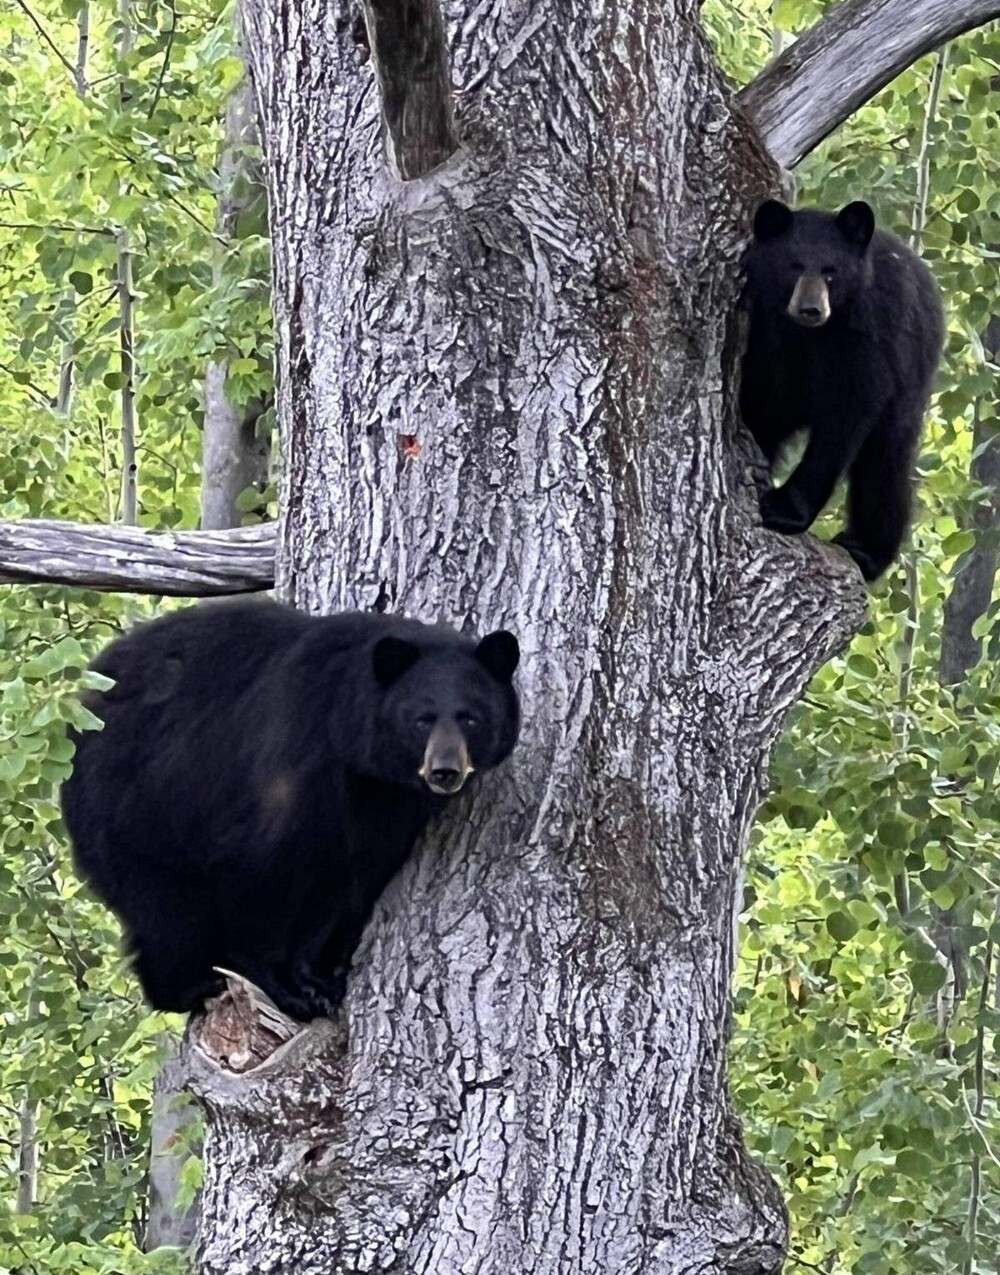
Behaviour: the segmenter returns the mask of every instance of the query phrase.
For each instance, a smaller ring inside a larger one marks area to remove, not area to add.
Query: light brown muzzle
[[[798,279],[787,308],[788,315],[797,323],[806,327],[820,327],[829,319],[831,313],[828,286],[822,275],[818,273],[803,273]]]
[[[452,795],[460,791],[473,769],[464,734],[452,723],[438,723],[432,730],[427,743],[419,775],[433,792],[440,795]]]

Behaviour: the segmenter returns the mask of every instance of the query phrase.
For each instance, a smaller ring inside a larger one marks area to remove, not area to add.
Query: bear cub
[[[897,237],[876,229],[874,214],[867,202],[852,202],[836,214],[812,209],[794,211],[771,199],[757,210],[746,265],[745,299],[750,315],[748,345],[743,366],[740,400],[742,418],[772,465],[785,442],[798,431],[808,431],[803,459],[785,483],[762,496],[761,511],[764,527],[788,534],[804,532],[822,511],[842,475],[848,476],[847,527],[834,539],[852,555],[867,581],[879,577],[897,556],[910,521],[912,469],[943,340],[943,312],[936,286],[928,267]]]
[[[511,681],[520,657],[517,640],[502,630],[475,642],[451,630],[378,614],[352,613],[316,618],[270,602],[248,601],[194,607],[137,627],[104,650],[93,667],[116,682],[106,692],[88,695],[88,705],[104,721],[101,731],[73,732],[76,752],[72,775],[62,788],[62,807],[79,871],[121,920],[137,975],[153,1008],[193,1012],[224,986],[214,966],[240,973],[264,990],[285,1013],[302,1020],[333,1013],[344,996],[347,969],[375,900],[409,854],[428,821],[474,772],[494,768],[512,752],[519,732],[519,704]]]

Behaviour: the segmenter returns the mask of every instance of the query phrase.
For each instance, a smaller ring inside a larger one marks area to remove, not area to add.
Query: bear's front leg
[[[782,486],[765,493],[760,504],[763,525],[768,529],[787,534],[800,534],[809,528],[829,501],[838,481],[850,465],[867,430],[856,428],[852,431],[827,426],[812,429],[805,452],[798,466]]]

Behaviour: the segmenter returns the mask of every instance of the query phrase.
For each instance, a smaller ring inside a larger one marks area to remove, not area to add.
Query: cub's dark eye
[[[823,266],[821,272],[825,278],[832,278],[836,276],[838,270],[833,266]]]
[[[478,719],[470,713],[466,712],[459,712],[456,716],[457,723],[466,728],[476,728],[479,724]]]
[[[430,729],[435,724],[436,718],[434,714],[430,713],[422,713],[415,718],[415,724],[422,729]]]
[[[801,273],[804,272],[805,268],[804,264],[798,261],[794,261],[790,263],[790,270],[797,273]]]

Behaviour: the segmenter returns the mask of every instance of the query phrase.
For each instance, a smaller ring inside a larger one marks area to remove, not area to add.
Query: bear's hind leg
[[[910,522],[912,503],[912,468],[914,448],[919,429],[919,420],[916,429],[875,431],[866,442],[850,469],[847,506],[848,526],[833,539],[852,556],[867,581],[873,581],[883,574],[897,557]]]
[[[156,1009],[173,1012],[193,1012],[202,1008],[205,1001],[223,990],[225,980],[213,970],[216,964],[226,965],[218,944],[219,925],[210,902],[205,898],[206,882],[161,870],[149,869],[147,864],[142,875],[144,906],[141,910],[132,907],[126,921],[128,944],[134,969],[149,1003]]]

